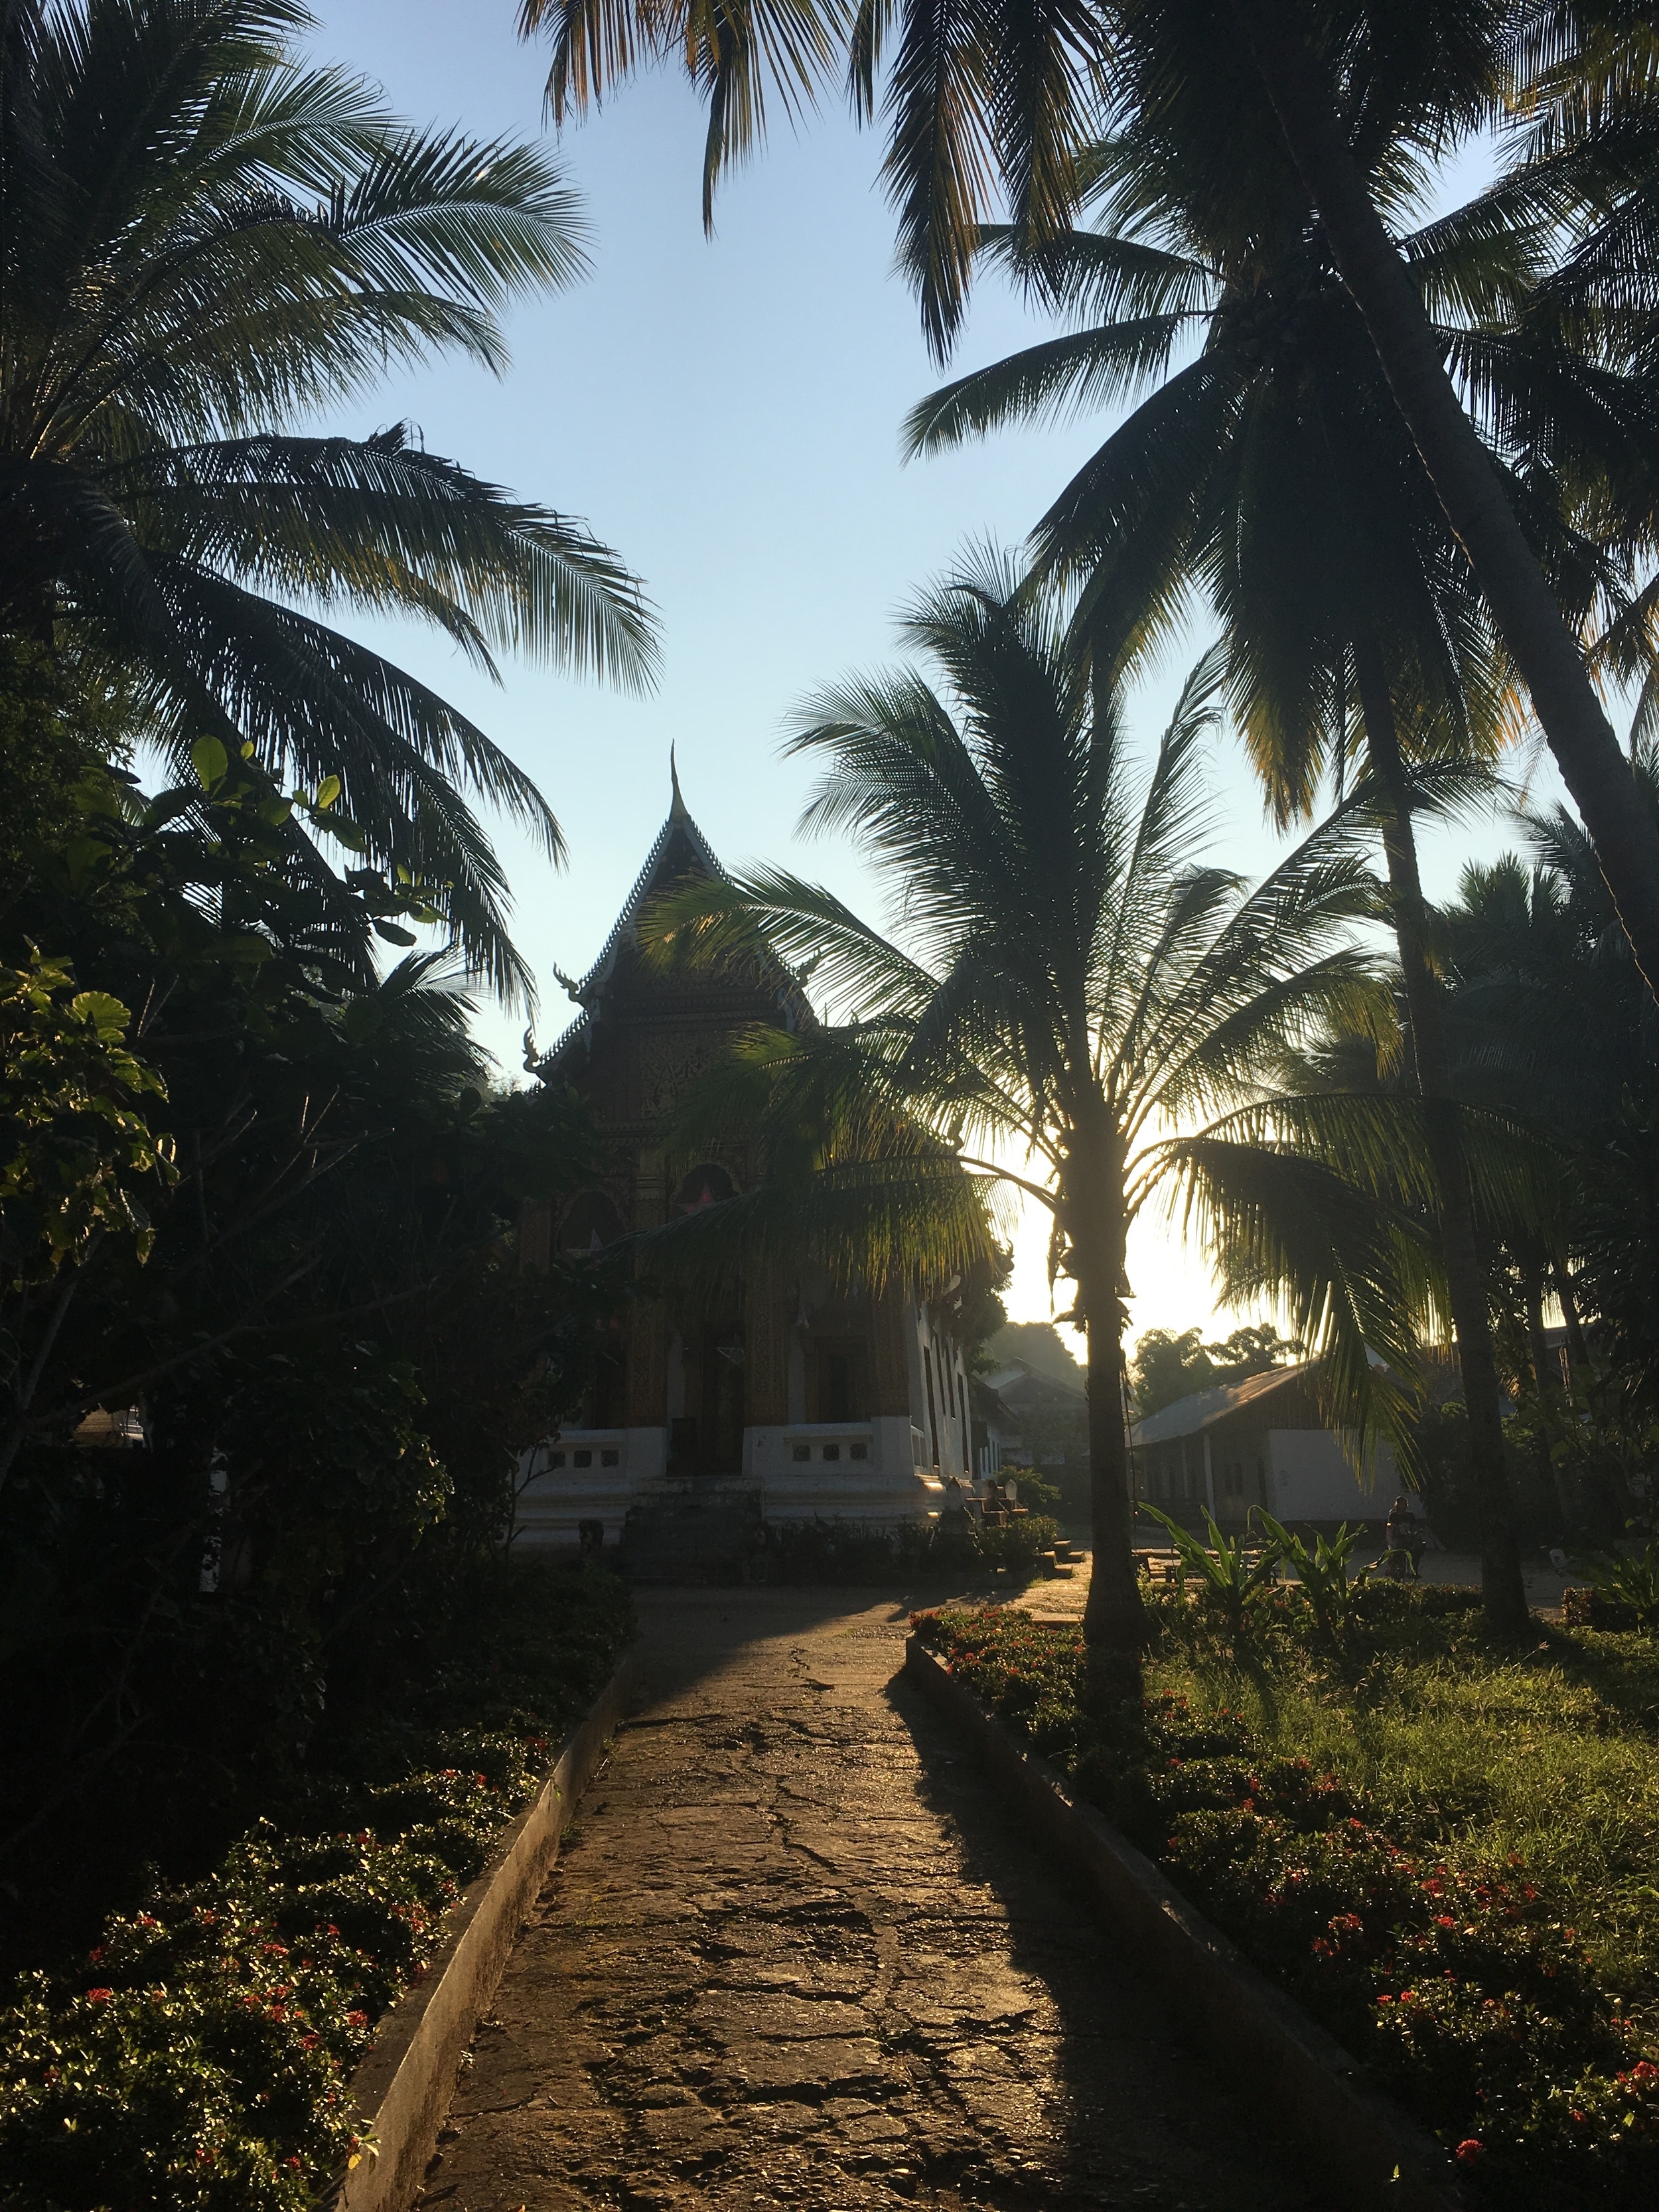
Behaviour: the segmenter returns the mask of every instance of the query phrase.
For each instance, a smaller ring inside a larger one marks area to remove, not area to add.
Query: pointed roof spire
[[[556,977],[581,1010],[575,1020],[535,1064],[533,1072],[547,1080],[580,1038],[589,1035],[604,993],[623,948],[636,942],[635,923],[658,889],[682,879],[685,872],[685,848],[690,847],[693,872],[699,869],[723,880],[726,872],[688,810],[679,783],[675,748],[671,743],[671,811],[659,830],[627,900],[595,963],[578,983],[555,969]],[[780,962],[775,967],[779,1006],[787,1011],[791,1024],[813,1019],[797,977]]]

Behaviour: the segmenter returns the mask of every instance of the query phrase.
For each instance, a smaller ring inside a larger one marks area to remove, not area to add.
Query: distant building
[[[1345,1452],[1343,1437],[1329,1426],[1317,1401],[1318,1362],[1309,1362],[1258,1373],[1240,1382],[1189,1395],[1133,1425],[1130,1438],[1137,1493],[1179,1519],[1199,1519],[1206,1505],[1222,1527],[1243,1525],[1253,1505],[1263,1507],[1282,1522],[1327,1524],[1382,1520],[1401,1483],[1387,1445],[1378,1444],[1370,1476],[1361,1477]]]
[[[967,1368],[955,1334],[956,1291],[926,1297],[918,1284],[893,1280],[881,1295],[837,1295],[822,1269],[753,1271],[722,1300],[692,1295],[632,1304],[600,1361],[599,1381],[580,1419],[528,1455],[520,1471],[520,1541],[575,1545],[585,1522],[614,1542],[630,1513],[728,1496],[772,1521],[828,1516],[879,1524],[929,1516],[945,1507],[946,1480],[970,1475]],[[739,1030],[763,1023],[795,1030],[814,1019],[797,981],[780,963],[773,974],[654,970],[640,957],[635,923],[653,900],[686,878],[720,874],[720,863],[686,808],[675,778],[671,810],[597,963],[573,993],[582,1012],[536,1069],[543,1081],[574,1085],[620,1161],[615,1174],[562,1209],[531,1208],[520,1227],[520,1249],[530,1265],[558,1251],[586,1253],[726,1199],[746,1188],[752,1167],[741,1142],[715,1146],[700,1160],[672,1162],[665,1147],[677,1108]]]
[[[1058,1459],[1037,1448],[1036,1431],[1051,1431],[1068,1417],[1074,1422],[1087,1420],[1087,1390],[1018,1356],[975,1376],[973,1388],[978,1437],[977,1472],[982,1479],[994,1478],[1005,1463],[1063,1465],[1064,1453]]]

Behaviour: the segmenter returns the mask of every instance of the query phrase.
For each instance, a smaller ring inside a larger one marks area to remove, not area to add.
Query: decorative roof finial
[[[671,820],[689,819],[689,812],[683,797],[678,776],[674,744],[671,742],[671,775],[672,788]]]

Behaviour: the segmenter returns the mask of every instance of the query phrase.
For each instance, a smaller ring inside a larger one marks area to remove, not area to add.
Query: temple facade
[[[872,1526],[933,1516],[945,1507],[947,1481],[971,1478],[971,1438],[965,1358],[954,1336],[956,1285],[928,1297],[919,1282],[893,1283],[879,1295],[838,1295],[824,1272],[752,1270],[728,1295],[635,1299],[603,1352],[583,1420],[538,1445],[520,1468],[519,1543],[576,1544],[584,1522],[616,1542],[631,1509],[684,1495],[732,1491],[757,1502],[766,1521],[837,1517]],[[718,860],[686,809],[675,777],[671,810],[597,963],[572,992],[580,1013],[535,1070],[543,1081],[574,1086],[618,1158],[615,1174],[562,1209],[531,1208],[520,1229],[521,1249],[529,1265],[563,1252],[587,1253],[742,1191],[751,1169],[742,1142],[715,1146],[693,1161],[670,1152],[672,1125],[684,1095],[724,1052],[733,1032],[764,1022],[793,1030],[814,1019],[799,986],[781,965],[773,975],[661,972],[641,960],[635,924],[655,897],[690,877],[720,873]]]

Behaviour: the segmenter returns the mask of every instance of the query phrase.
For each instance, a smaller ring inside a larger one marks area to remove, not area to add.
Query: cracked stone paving
[[[1258,2110],[1229,2093],[1223,2066],[1182,2040],[1151,1986],[1118,1963],[1079,1895],[1028,1838],[940,1718],[901,1677],[907,1607],[859,1593],[764,1589],[641,1591],[643,1658],[637,1710],[578,1810],[574,1832],[524,1930],[469,2057],[419,2204],[453,2212],[592,2212],[592,2208],[783,2207],[843,2212],[880,2207],[1139,2208],[1139,2212],[1315,2212],[1321,2204]]]

